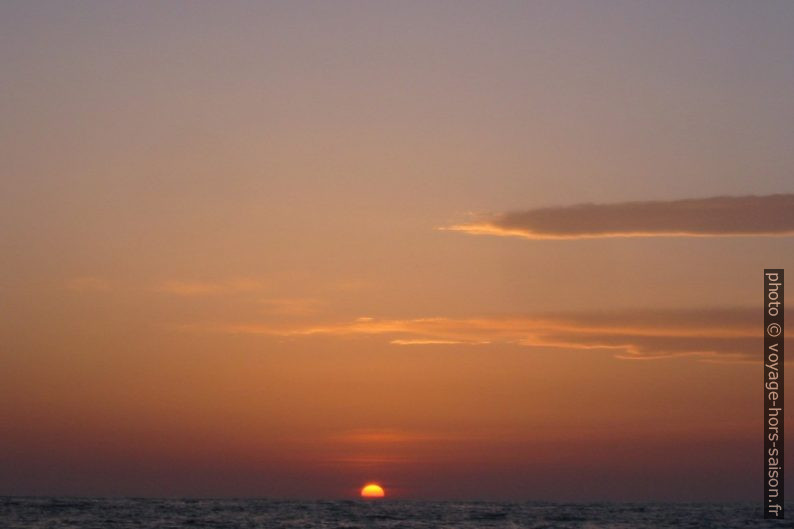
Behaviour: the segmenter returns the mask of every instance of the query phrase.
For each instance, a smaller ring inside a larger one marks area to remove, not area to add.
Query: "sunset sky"
[[[757,500],[762,492],[762,268],[794,268],[794,3],[787,1],[214,2],[22,1],[0,3],[0,258],[0,494],[355,498],[364,483],[380,483],[390,497],[570,500]]]

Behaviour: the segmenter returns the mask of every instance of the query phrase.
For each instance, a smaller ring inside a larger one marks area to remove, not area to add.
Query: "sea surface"
[[[0,526],[4,529],[103,529],[126,528],[176,529],[191,528],[245,529],[264,528],[388,528],[392,529],[439,528],[586,528],[633,529],[656,528],[712,528],[716,529],[794,527],[794,521],[763,521],[760,505],[736,503],[587,503],[408,501],[388,500],[366,501],[278,501],[258,499],[134,499],[42,498],[0,497]]]

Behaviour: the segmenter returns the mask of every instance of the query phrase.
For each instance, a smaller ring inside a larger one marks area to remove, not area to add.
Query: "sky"
[[[541,2],[228,2],[7,1],[0,4],[0,257],[0,494],[354,498],[363,484],[377,481],[392,498],[587,500],[761,500],[762,269],[794,267],[794,95],[794,5],[790,2],[644,2],[614,1]]]

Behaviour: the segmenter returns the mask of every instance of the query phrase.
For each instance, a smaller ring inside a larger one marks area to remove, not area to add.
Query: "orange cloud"
[[[267,313],[289,316],[301,316],[316,313],[323,304],[320,300],[313,298],[272,298],[259,300],[266,308]]]
[[[756,357],[761,352],[760,313],[754,308],[729,309],[603,311],[531,316],[477,318],[428,318],[383,320],[368,318],[338,323],[304,326],[276,326],[257,324],[230,324],[186,325],[183,329],[239,334],[258,334],[276,336],[303,336],[322,335],[339,337],[356,336],[384,336],[392,344],[404,346],[511,344],[533,347],[612,350],[618,358],[643,359],[690,355],[723,359],[746,359]]]
[[[469,343],[480,344],[491,343],[486,341],[482,342],[463,342],[456,340],[435,339],[420,338],[416,339],[395,339],[390,341],[391,344],[400,345],[449,345]]]
[[[264,286],[260,281],[249,279],[237,279],[219,282],[205,282],[173,280],[164,282],[155,289],[159,291],[182,296],[191,296],[230,293],[250,292],[262,290]]]
[[[665,201],[628,202],[612,204],[583,204],[570,206],[542,208],[494,215],[468,223],[453,225],[440,229],[480,235],[511,236],[537,240],[630,237],[705,237],[728,236],[775,236],[794,235],[794,194],[777,194],[765,196],[719,197]]]
[[[65,287],[69,290],[85,292],[105,292],[110,291],[112,287],[111,282],[104,278],[93,276],[83,276],[69,279],[66,283]]]
[[[355,429],[339,433],[330,437],[328,441],[345,445],[389,445],[394,444],[399,445],[441,441],[460,438],[461,437],[449,434],[431,433],[387,428],[385,429]]]

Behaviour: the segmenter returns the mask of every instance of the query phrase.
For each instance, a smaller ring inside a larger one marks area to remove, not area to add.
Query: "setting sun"
[[[385,496],[385,492],[383,488],[379,485],[375,484],[366,484],[361,490],[360,494],[362,498],[382,498]]]

